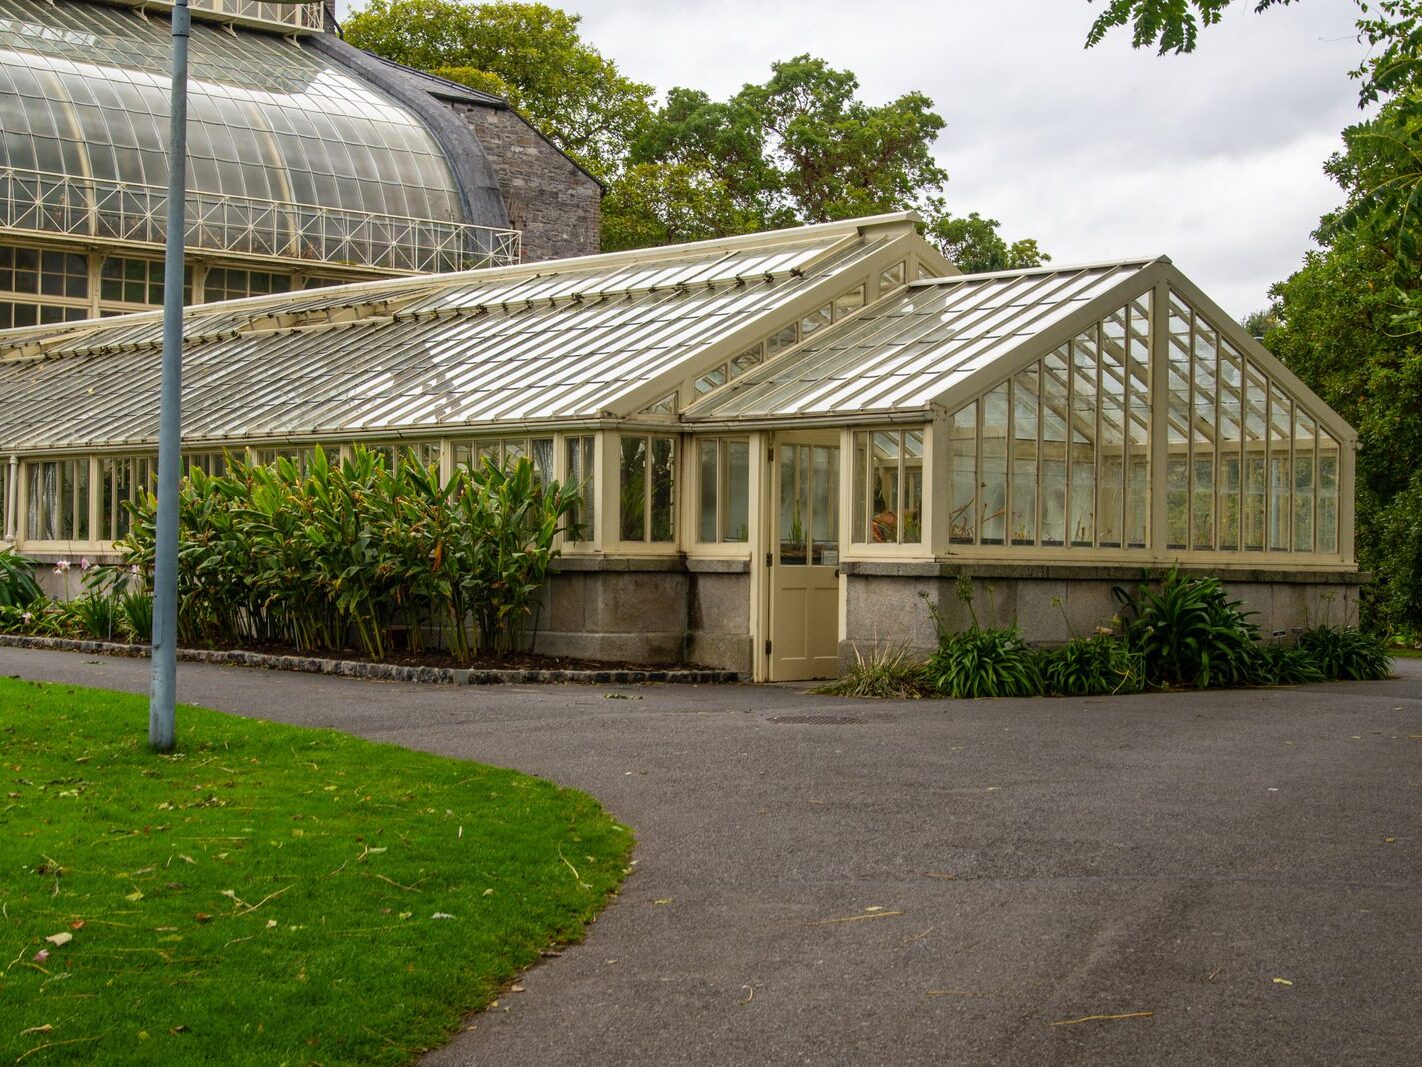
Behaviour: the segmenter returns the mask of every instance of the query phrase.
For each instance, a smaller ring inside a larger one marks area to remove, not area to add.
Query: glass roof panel
[[[280,36],[197,23],[192,26],[189,101],[190,190],[341,210],[446,221],[462,220],[455,178],[433,136],[412,113],[349,72],[294,41]],[[0,0],[0,167],[95,183],[125,183],[162,190],[167,181],[169,30],[165,19],[88,3]]]

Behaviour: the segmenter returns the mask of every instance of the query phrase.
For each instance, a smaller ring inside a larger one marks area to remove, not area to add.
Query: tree
[[[998,231],[1000,224],[997,220],[983,218],[975,211],[964,217],[955,217],[945,212],[935,214],[928,224],[926,235],[955,266],[967,273],[989,272],[1020,269],[1038,266],[1052,258],[1040,250],[1035,239],[1021,239],[1009,245]]]
[[[1394,266],[1387,255],[1356,234],[1341,232],[1323,250],[1310,253],[1299,271],[1272,289],[1276,300],[1272,310],[1281,324],[1265,336],[1265,344],[1359,431],[1360,444],[1357,462],[1357,545],[1360,567],[1376,576],[1369,606],[1371,623],[1383,629],[1414,629],[1422,625],[1422,471],[1415,459],[1422,451],[1422,355],[1416,335],[1400,334],[1391,327],[1399,306],[1391,280]]]
[[[948,176],[933,156],[933,143],[945,124],[926,95],[912,91],[880,106],[859,100],[857,77],[804,54],[772,65],[770,78],[764,84],[748,84],[724,102],[695,89],[673,88],[631,149],[629,170],[611,189],[604,205],[604,248],[634,247],[636,243],[725,235],[915,208],[924,213],[926,235],[966,269],[986,270],[1035,265],[1044,259],[1034,240],[1008,245],[997,233],[998,223],[975,214],[959,219],[948,216],[940,193]]]
[[[948,178],[932,155],[932,144],[945,123],[922,93],[908,93],[884,105],[872,106],[857,98],[858,82],[854,75],[805,54],[772,65],[771,77],[763,84],[747,84],[726,102],[712,101],[704,92],[675,87],[631,150],[631,162],[688,165],[715,177],[726,190],[736,211],[756,218],[762,228],[833,220],[922,205]]]
[[[1196,46],[1200,28],[1218,23],[1224,10],[1233,0],[1107,0],[1106,8],[1094,21],[1087,37],[1087,48],[1096,45],[1112,30],[1130,23],[1133,48],[1156,47],[1159,54],[1192,52]],[[1257,14],[1273,6],[1290,4],[1293,0],[1256,0],[1254,9]]]
[[[372,0],[366,8],[351,15],[343,27],[346,40],[391,60],[504,96],[558,146],[601,178],[615,174],[651,112],[651,87],[622,76],[615,64],[582,40],[578,32],[579,18],[540,3],[494,2],[475,5],[453,0]]]

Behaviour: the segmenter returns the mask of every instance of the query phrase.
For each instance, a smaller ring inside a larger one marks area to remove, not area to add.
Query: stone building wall
[[[497,176],[511,226],[522,233],[522,262],[531,262],[593,254],[599,251],[601,185],[512,110],[464,103],[449,104],[474,129]]]
[[[1132,596],[1148,572],[1140,568],[1007,564],[846,563],[843,568],[846,583],[848,630],[840,642],[840,664],[854,663],[855,652],[900,643],[922,654],[936,647],[935,611],[948,633],[968,629],[975,619],[984,628],[1017,624],[1028,642],[1051,647],[1115,624],[1123,603],[1117,591]],[[1180,566],[1181,574],[1217,574],[1231,599],[1240,600],[1265,639],[1294,637],[1301,629],[1321,624],[1358,624],[1358,592],[1368,576],[1357,573],[1307,572],[1241,568],[1233,571]],[[958,596],[959,578],[969,579],[972,592],[972,611]],[[1163,572],[1150,571],[1150,586],[1156,589]]]

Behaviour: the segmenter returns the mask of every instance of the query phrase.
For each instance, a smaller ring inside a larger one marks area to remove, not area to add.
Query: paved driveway
[[[1067,1063],[1422,1064],[1422,663],[1403,662],[1395,682],[1093,700],[862,703],[807,696],[783,687],[515,688],[454,690],[180,664],[181,699],[258,717],[339,728],[374,739],[518,768],[588,790],[639,833],[636,872],[583,944],[536,969],[429,1064]],[[147,662],[0,649],[0,673],[140,690],[147,686]],[[781,716],[841,716],[862,720],[842,725],[777,723]]]

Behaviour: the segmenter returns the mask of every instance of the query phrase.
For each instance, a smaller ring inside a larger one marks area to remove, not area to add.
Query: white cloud
[[[916,88],[930,95],[948,124],[936,150],[951,179],[947,194],[954,210],[998,217],[1007,237],[1034,236],[1060,263],[1164,251],[1234,315],[1264,306],[1268,286],[1296,269],[1320,214],[1338,205],[1339,193],[1319,170],[1345,125],[1357,120],[1356,87],[1346,74],[1363,56],[1352,30],[1357,8],[1351,0],[1315,0],[1254,15],[1251,0],[1236,0],[1220,26],[1205,30],[1195,55],[1168,58],[1131,50],[1122,30],[1089,51],[1082,44],[1097,7],[1082,0],[721,0],[716,5],[650,0],[568,0],[562,6],[581,15],[583,36],[629,75],[663,90],[681,84],[724,98],[746,82],[764,80],[773,61],[808,52],[859,75],[864,99],[877,103]]]

